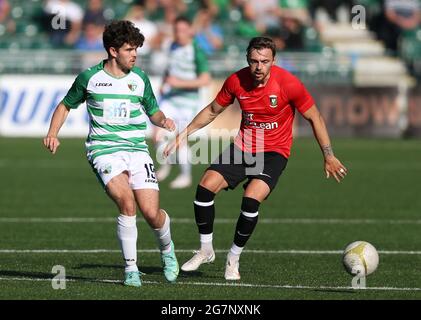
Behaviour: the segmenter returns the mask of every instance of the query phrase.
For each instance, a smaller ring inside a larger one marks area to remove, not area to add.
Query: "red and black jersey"
[[[226,107],[233,103],[235,98],[238,100],[242,111],[242,118],[240,130],[235,140],[235,144],[245,152],[266,152],[273,151],[279,153],[288,159],[292,143],[292,130],[294,117],[296,108],[301,113],[305,112],[314,105],[314,100],[299,79],[286,70],[276,66],[272,66],[269,79],[264,87],[254,87],[253,80],[249,67],[244,68],[228,77],[216,98],[216,102],[221,106]]]

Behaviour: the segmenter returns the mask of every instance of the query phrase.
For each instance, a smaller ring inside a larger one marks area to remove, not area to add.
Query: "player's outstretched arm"
[[[221,106],[214,100],[197,114],[186,128],[182,132],[177,135],[175,139],[166,146],[163,153],[163,156],[166,157],[177,149],[188,137],[188,136],[192,134],[198,130],[206,126],[214,120],[219,114],[223,112],[225,108]]]
[[[169,118],[168,119],[162,111],[157,111],[151,116],[149,118],[154,125],[165,129],[169,131],[174,131],[175,129],[175,124],[173,120]]]
[[[58,134],[68,115],[70,109],[66,107],[62,102],[56,108],[53,114],[51,121],[49,130],[46,136],[43,140],[43,143],[46,148],[54,154],[57,150],[60,144],[60,142],[58,138]]]
[[[303,115],[305,119],[309,121],[312,126],[314,135],[319,144],[323,154],[324,158],[324,167],[326,174],[327,179],[332,176],[339,182],[344,179],[347,173],[347,169],[334,155],[330,140],[326,126],[322,116],[319,111],[315,104],[311,108],[306,111]]]

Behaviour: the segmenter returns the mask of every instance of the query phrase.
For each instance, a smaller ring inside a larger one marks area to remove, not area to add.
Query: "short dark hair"
[[[192,21],[188,18],[185,16],[178,16],[174,21],[174,25],[180,22],[184,22],[188,24],[188,25],[192,25]]]
[[[275,44],[271,38],[267,37],[255,37],[251,39],[247,48],[247,59],[250,55],[252,50],[257,49],[255,50],[267,49],[271,49],[274,58],[276,54],[276,48]]]
[[[106,25],[105,29],[103,33],[103,43],[104,47],[108,54],[110,54],[109,50],[112,46],[117,49],[121,48],[125,43],[138,47],[142,47],[145,39],[144,35],[140,31],[132,22],[125,20],[115,20]]]

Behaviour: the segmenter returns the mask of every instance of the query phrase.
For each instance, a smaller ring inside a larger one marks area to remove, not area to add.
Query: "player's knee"
[[[260,202],[257,200],[253,198],[247,197],[243,197],[241,206],[241,210],[242,212],[251,213],[253,214],[258,213]]]
[[[143,208],[142,211],[144,217],[147,222],[151,227],[155,228],[159,227],[161,221],[159,220],[161,219],[160,214],[160,210],[158,210],[150,208]]]
[[[158,219],[159,221],[160,211],[156,204],[151,203],[153,202],[147,203],[149,202],[145,202],[141,204],[140,205],[140,209],[143,215],[148,222],[154,224]]]
[[[207,171],[200,181],[199,185],[216,194],[222,189],[226,187],[226,183],[222,176],[219,175],[219,174],[208,171]]]
[[[212,191],[210,192],[214,192],[213,188],[212,187],[211,179],[209,179],[207,174],[205,173],[202,177],[199,183],[199,187],[200,186],[206,189]]]
[[[200,202],[209,202],[213,201],[215,197],[215,193],[203,186],[199,184],[197,187],[195,199]]]
[[[127,196],[122,196],[117,199],[117,203],[121,213],[125,215],[127,215],[131,216],[136,214],[136,205],[133,197]]]
[[[126,215],[131,216],[136,215],[136,207],[134,203],[128,202],[121,205],[120,208],[121,213]]]

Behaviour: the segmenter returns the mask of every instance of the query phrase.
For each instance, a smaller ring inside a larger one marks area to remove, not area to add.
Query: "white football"
[[[343,255],[343,264],[347,272],[353,275],[361,274],[362,276],[366,276],[371,274],[377,269],[379,261],[379,256],[377,251],[375,247],[371,244],[365,241],[356,241],[349,244],[345,249]]]

